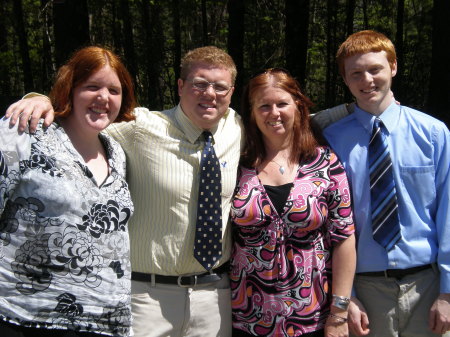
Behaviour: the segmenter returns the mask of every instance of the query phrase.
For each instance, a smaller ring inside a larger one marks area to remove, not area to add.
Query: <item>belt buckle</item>
[[[177,281],[178,286],[187,288],[191,287],[195,287],[197,284],[197,275],[192,275],[190,276],[178,276]],[[194,279],[194,284],[182,284],[182,278],[191,278],[193,277]]]

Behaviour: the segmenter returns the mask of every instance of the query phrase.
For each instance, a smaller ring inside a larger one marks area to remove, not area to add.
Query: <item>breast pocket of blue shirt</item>
[[[425,166],[400,166],[400,187],[398,193],[400,194],[400,198],[405,200],[406,203],[412,205],[416,208],[429,209],[435,203],[436,199],[435,170],[434,166],[430,165]]]

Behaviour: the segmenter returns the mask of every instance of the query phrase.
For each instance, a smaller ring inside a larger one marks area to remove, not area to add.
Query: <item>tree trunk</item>
[[[355,8],[356,4],[356,0],[347,0],[346,5],[346,31],[347,37],[353,33],[354,15]]]
[[[41,0],[41,14],[43,18],[44,23],[42,26],[42,43],[43,47],[42,54],[42,88],[42,92],[48,92],[52,85],[52,81],[55,70],[54,64],[52,58],[50,38],[51,16],[49,12],[49,0]]]
[[[179,4],[179,0],[172,0],[172,15],[173,19],[172,23],[173,27],[174,39],[174,50],[173,48],[174,62],[173,67],[175,75],[175,80],[173,94],[174,92],[173,99],[177,103],[179,99],[178,94],[178,90],[177,81],[180,77],[181,50],[181,36],[180,17]]]
[[[131,25],[132,19],[130,13],[129,5],[128,0],[120,0],[120,11],[119,11],[123,24],[123,43],[125,60],[124,60],[127,67],[134,80],[135,84],[137,81],[137,77],[138,73],[137,71],[135,50],[132,27]]]
[[[89,44],[90,43],[89,28],[89,20],[87,4],[87,0],[66,0],[53,3],[53,16],[54,24],[55,46],[55,58],[57,66],[58,67],[65,63],[74,51]]]
[[[207,13],[206,0],[202,0],[201,3],[202,23],[202,37],[203,45],[206,46],[209,44],[208,33],[208,26]]]
[[[368,0],[363,0],[362,8],[363,10],[363,16],[364,28],[365,30],[369,29],[368,19],[367,8],[368,4],[367,3]]]
[[[346,38],[352,34],[353,34],[354,14],[355,12],[356,0],[347,0],[346,7],[346,32],[347,36],[344,38]],[[353,99],[352,95],[350,91],[345,85],[344,92],[344,102],[348,103],[352,101]]]
[[[396,98],[400,102],[404,101],[403,87],[404,71],[404,33],[403,35],[404,27],[404,7],[405,3],[404,0],[398,0],[397,13],[397,24],[396,33],[395,46],[397,58],[397,73],[394,81],[393,82],[393,91]]]
[[[432,58],[431,77],[429,89],[428,107],[427,112],[447,123],[447,127],[450,127],[450,61],[450,52],[447,40],[450,35],[450,25],[447,23],[450,16],[450,1],[446,0],[434,0],[433,17],[432,52]]]
[[[146,57],[145,60],[145,74],[144,83],[148,105],[155,109],[163,109],[163,102],[161,88],[163,85],[160,80],[162,65],[164,45],[164,32],[162,31],[161,12],[160,2],[155,2],[151,4],[146,0],[142,0],[142,16],[145,40],[144,48]]]
[[[8,32],[6,28],[6,24],[5,20],[6,16],[6,9],[5,11],[6,2],[1,2],[0,5],[0,53],[4,54],[8,53],[12,53],[12,51],[9,51],[8,48],[7,36]],[[0,69],[0,97],[6,97],[11,95],[11,84],[10,80],[11,76],[9,67],[3,65]],[[3,116],[5,107],[1,103],[0,108],[0,116]]]
[[[29,92],[34,90],[33,78],[32,73],[31,66],[31,62],[29,54],[29,49],[27,39],[27,34],[23,19],[23,13],[22,0],[14,0],[13,5],[14,20],[16,23],[15,27],[19,42],[19,46],[22,64],[23,69],[24,81],[24,88],[25,92]]]
[[[286,24],[285,33],[286,66],[290,70],[291,74],[299,80],[302,88],[305,87],[307,56],[309,29],[309,14],[310,0],[286,0],[285,7]]]
[[[117,1],[113,0],[112,2],[111,0],[111,21],[112,19],[111,28],[111,34],[113,42],[114,49],[117,50],[123,50],[121,34],[122,30],[118,12],[121,11],[119,10],[117,5]]]
[[[337,0],[327,0],[327,31],[326,54],[326,86],[325,90],[326,102],[325,100],[327,106],[334,106],[336,103],[336,63],[335,59],[336,41],[336,28],[335,30],[337,19]]]
[[[240,105],[243,87],[243,78],[242,74],[244,65],[243,66],[244,58],[243,54],[244,48],[244,39],[245,5],[245,1],[237,0],[228,0],[227,9],[229,14],[228,19],[228,41],[227,46],[229,54],[233,59],[236,65],[238,73],[235,85],[235,90],[232,99],[232,105],[238,112]]]

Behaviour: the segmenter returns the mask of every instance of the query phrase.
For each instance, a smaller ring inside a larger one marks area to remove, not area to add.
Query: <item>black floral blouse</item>
[[[17,128],[9,128],[9,120],[1,119],[0,124],[0,320],[28,327],[85,331],[114,336],[128,336],[131,322],[130,301],[130,278],[129,241],[127,223],[134,210],[125,177],[125,156],[119,145],[108,136],[101,134],[100,138],[105,146],[111,171],[107,179],[99,186],[80,155],[74,148],[63,128],[55,123],[45,130],[40,126],[35,134],[23,133],[18,135]]]

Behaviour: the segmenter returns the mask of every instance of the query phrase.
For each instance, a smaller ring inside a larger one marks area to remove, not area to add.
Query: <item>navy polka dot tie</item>
[[[219,162],[216,156],[212,143],[213,137],[210,132],[204,131],[205,144],[200,163],[200,171],[199,190],[195,239],[194,248],[194,256],[205,269],[209,271],[220,258],[222,254],[222,220],[221,197],[221,175]]]
[[[369,144],[369,164],[371,197],[372,227],[374,239],[387,250],[391,250],[401,237],[395,183],[392,168],[392,163],[385,133],[385,127],[381,119],[376,118],[374,123],[372,137]]]

